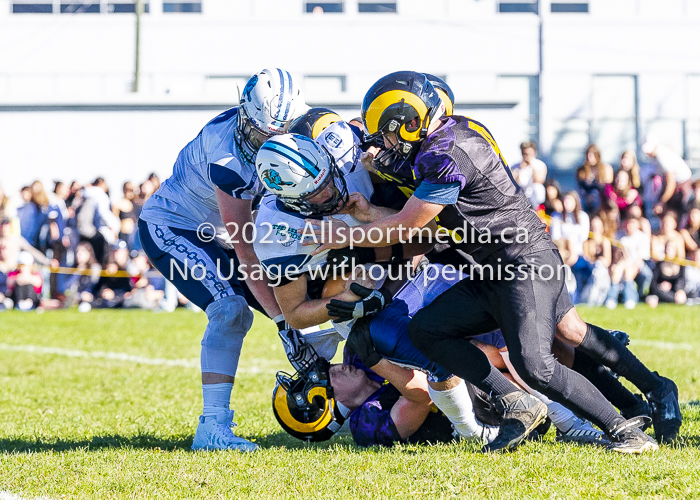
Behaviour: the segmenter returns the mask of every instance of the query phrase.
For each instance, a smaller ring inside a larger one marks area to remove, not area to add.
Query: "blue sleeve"
[[[235,198],[242,199],[247,192],[254,187],[255,182],[255,178],[252,178],[247,181],[231,168],[214,163],[209,163],[209,169],[210,179],[219,189]],[[247,198],[253,196],[247,196]]]
[[[459,193],[461,189],[461,182],[454,182],[446,184],[433,184],[423,181],[413,194],[416,197],[424,201],[431,203],[443,205],[451,205],[457,202]]]

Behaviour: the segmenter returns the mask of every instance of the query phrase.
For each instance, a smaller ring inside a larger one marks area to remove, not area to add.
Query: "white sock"
[[[222,410],[229,410],[229,406],[233,383],[220,383],[216,384],[202,384],[203,402],[203,417],[215,416]]]
[[[472,402],[468,390],[464,381],[461,381],[459,385],[451,389],[443,391],[438,391],[429,386],[429,393],[433,401],[440,410],[445,414],[461,437],[466,438],[477,436],[482,438],[489,442],[495,438],[498,432],[498,427],[494,427],[486,426],[478,422],[475,415]]]

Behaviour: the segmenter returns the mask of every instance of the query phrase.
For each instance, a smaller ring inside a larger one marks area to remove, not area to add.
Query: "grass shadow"
[[[90,450],[96,450],[108,448],[121,449],[126,448],[170,451],[182,449],[189,450],[192,443],[193,436],[160,436],[149,434],[140,434],[129,436],[125,436],[117,434],[107,434],[105,435],[95,436],[89,439],[76,440],[68,439],[46,440],[31,440],[19,438],[10,438],[0,439],[0,453],[31,453],[53,451],[59,452],[83,449]]]

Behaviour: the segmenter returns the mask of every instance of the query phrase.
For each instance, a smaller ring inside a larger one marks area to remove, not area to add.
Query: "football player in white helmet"
[[[185,297],[205,311],[209,320],[201,344],[203,407],[192,448],[196,450],[229,449],[252,452],[258,446],[233,434],[233,412],[228,408],[243,339],[254,321],[251,305],[284,326],[282,314],[265,278],[254,272],[259,264],[252,245],[252,238],[243,232],[252,225],[252,201],[261,189],[253,163],[259,148],[268,138],[285,132],[292,121],[307,110],[298,82],[288,72],[276,68],[263,70],[248,81],[242,93],[239,106],[225,111],[206,124],[197,136],[180,152],[173,169],[173,174],[146,203],[140,215],[139,234],[145,251],[153,264]]]
[[[348,214],[339,213],[348,202],[348,190],[371,199],[372,188],[368,173],[358,166],[358,140],[347,123],[337,122],[328,126],[314,141],[302,135],[290,134],[271,138],[260,149],[256,162],[258,175],[273,196],[266,196],[262,201],[256,220],[259,238],[255,244],[255,250],[275,289],[275,295],[290,326],[300,328],[315,326],[332,319],[326,307],[331,297],[323,297],[321,290],[327,281],[328,252],[312,256],[313,246],[302,246],[305,216],[324,217],[332,215],[350,225],[358,225],[361,221]],[[451,391],[443,399],[456,408],[450,413],[463,436],[479,435],[488,440],[497,433],[475,421],[466,385],[432,365],[405,341],[404,348],[382,353],[394,361],[409,365],[409,369],[397,369],[396,365],[381,364],[377,369],[380,374],[395,383],[400,391],[405,390],[406,373],[412,373],[413,367],[436,372],[434,384],[438,392],[448,387]],[[368,264],[380,261],[403,260],[403,256],[426,252],[432,245],[428,243],[408,243],[357,254],[357,261]],[[363,288],[365,312],[380,310],[392,300],[393,293],[382,285],[386,278],[378,265],[370,271],[372,288]],[[303,375],[305,358],[303,354],[305,339],[295,329],[280,332],[291,362]],[[403,437],[413,434],[427,416],[425,401],[406,401],[415,410],[402,413],[411,416],[409,421],[395,421]],[[313,347],[328,360],[334,355],[338,341],[348,337],[354,321],[337,321],[333,323],[339,335],[335,334],[333,343],[325,342],[319,347],[320,342],[328,339],[316,338]],[[324,433],[305,431],[304,439],[330,438],[324,427]],[[281,400],[276,399],[278,417],[298,414],[302,408],[282,413]],[[294,427],[291,421],[282,420],[283,427]],[[430,401],[426,382],[424,400]]]
[[[267,272],[287,321],[292,327],[305,328],[332,320],[340,336],[329,333],[329,338],[299,336],[293,329],[281,333],[291,362],[299,370],[297,377],[303,380],[305,371],[303,350],[305,341],[327,359],[333,357],[339,338],[347,338],[365,363],[392,383],[404,395],[399,406],[407,405],[413,410],[400,413],[412,416],[407,419],[398,416],[398,411],[391,414],[401,439],[414,435],[422,426],[428,413],[424,398],[435,401],[462,437],[477,436],[485,441],[491,441],[499,430],[482,424],[474,415],[472,400],[475,390],[469,391],[464,382],[428,360],[408,341],[407,324],[412,314],[459,280],[457,276],[434,273],[430,280],[412,279],[393,298],[394,302],[382,311],[383,306],[392,301],[391,295],[374,290],[382,283],[365,282],[363,286],[346,284],[333,292],[327,273],[321,272],[332,259],[328,251],[312,256],[313,246],[302,246],[304,220],[301,215],[326,216],[339,212],[347,203],[346,188],[367,198],[372,197],[372,187],[361,181],[369,175],[362,169],[354,170],[359,158],[353,153],[356,145],[345,123],[333,123],[317,137],[318,145],[306,137],[291,134],[272,138],[261,148],[256,164],[258,174],[274,197],[266,196],[261,205],[256,222],[260,238],[254,247]],[[333,415],[333,405],[343,401],[346,407],[354,410],[364,405],[355,405],[345,390],[336,388],[335,398],[329,396],[329,406],[317,409],[310,421],[300,421],[293,415],[302,415],[307,409],[276,393],[275,404],[277,418],[285,428],[305,428],[303,435],[292,434],[303,439],[327,439],[331,434],[320,422],[332,423],[330,418],[321,418],[322,414]],[[346,299],[354,292],[365,299],[362,309],[373,309],[377,314],[367,323],[356,325],[329,315],[334,297]],[[600,443],[602,434],[558,404],[547,401],[553,420],[562,434],[574,429],[583,436],[579,441]],[[388,445],[388,441],[375,442],[367,437],[377,434],[369,431],[367,418],[352,414],[351,427],[357,443]],[[478,342],[495,353],[495,360],[502,364],[507,355],[500,331],[477,337]],[[412,379],[412,369],[429,372],[429,380],[423,380],[423,395],[412,401],[417,392],[406,391],[405,382]],[[360,263],[389,260],[395,252],[388,249],[369,250],[370,256],[357,254]],[[361,222],[347,214],[334,215],[352,226]],[[336,366],[330,372],[331,379],[345,370]],[[411,252],[417,248],[401,248],[401,254]],[[288,411],[284,410],[285,401],[291,405]],[[424,245],[421,250],[426,251],[431,245]],[[410,368],[397,368],[396,363]],[[365,338],[359,342],[360,331]]]

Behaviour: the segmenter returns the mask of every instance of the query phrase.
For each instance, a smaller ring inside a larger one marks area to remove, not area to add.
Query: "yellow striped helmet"
[[[395,133],[398,143],[394,146],[381,152],[377,157],[385,168],[399,159],[406,159],[418,148],[420,143],[427,135],[428,128],[433,120],[439,119],[444,113],[444,106],[439,95],[425,74],[411,71],[402,71],[390,74],[378,80],[369,90],[365,96],[362,106],[362,118],[368,135],[366,141],[373,141],[388,133]]]
[[[308,441],[325,441],[329,439],[340,429],[351,411],[335,399],[329,376],[329,363],[323,358],[316,357],[300,369],[293,377],[283,372],[278,372],[276,385],[272,397],[273,413],[278,422],[284,430],[297,439]]]
[[[445,107],[445,116],[452,116],[454,108],[455,97],[452,90],[445,81],[438,77],[424,72],[425,75],[438,93]]]
[[[304,114],[293,121],[289,128],[288,132],[303,135],[315,140],[330,124],[337,122],[342,121],[341,117],[333,111],[327,108],[320,107],[316,107],[310,109]]]

